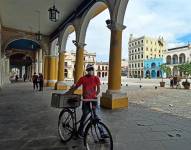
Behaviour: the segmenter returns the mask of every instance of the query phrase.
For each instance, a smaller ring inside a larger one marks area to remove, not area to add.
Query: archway
[[[166,62],[167,64],[171,64],[171,56],[169,54],[166,58]]]
[[[151,72],[151,78],[156,78],[156,72],[157,71],[153,70]]]
[[[21,78],[25,75],[29,81],[30,79],[31,81],[32,75],[33,73],[37,71],[38,74],[39,63],[38,61],[39,55],[37,54],[39,50],[41,47],[38,42],[35,41],[30,39],[14,39],[16,40],[11,40],[6,46],[5,50],[7,57],[9,57],[10,72],[11,70],[12,72],[12,68],[18,68],[19,70],[19,75],[17,75]]]
[[[175,53],[175,55],[173,55],[173,64],[178,64],[178,57]]]
[[[162,73],[159,69],[157,72],[157,78],[160,78],[162,75]]]
[[[86,44],[85,49],[87,49],[88,52],[93,53],[91,52],[96,52],[96,60],[90,62],[95,65],[97,60],[97,62],[107,62],[109,61],[109,57],[110,37],[110,31],[107,29],[105,21],[109,18],[110,18],[110,13],[107,5],[103,2],[96,2],[88,11],[86,15],[84,17],[84,22],[82,26],[84,29],[81,34],[83,34],[85,35],[85,39],[81,40]],[[101,77],[103,77],[101,78],[108,76],[108,74],[103,71],[106,71],[107,71],[108,67],[104,65],[100,66],[98,66],[98,71],[101,70],[104,72],[101,73],[97,75]],[[104,9],[102,8],[106,8],[105,10],[94,18],[93,18],[97,13],[99,9]],[[97,37],[91,36],[98,33],[99,31],[101,36]],[[98,20],[104,20],[102,21],[98,23]],[[104,43],[102,42],[106,40],[105,39],[109,39],[105,42]],[[90,30],[93,29],[95,30]],[[91,42],[94,41],[96,42]]]
[[[151,71],[147,70],[145,75],[147,79],[148,78],[150,77],[150,72]]]
[[[181,53],[179,56],[179,62],[180,64],[185,63],[186,59],[186,57],[184,53]]]
[[[151,68],[155,68],[156,67],[156,63],[152,63],[151,66]]]

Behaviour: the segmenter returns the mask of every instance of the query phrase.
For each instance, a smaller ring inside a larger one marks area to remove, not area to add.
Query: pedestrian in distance
[[[38,78],[38,76],[35,71],[33,77],[32,75],[33,86],[33,90],[36,90],[34,89],[38,90],[38,80],[37,82]]]

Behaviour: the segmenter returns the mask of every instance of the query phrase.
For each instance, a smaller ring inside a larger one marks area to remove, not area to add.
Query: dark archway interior
[[[32,40],[26,39],[17,39],[8,44],[6,48],[7,51],[11,50],[12,53],[9,55],[10,61],[10,71],[15,70],[12,68],[17,68],[17,69],[19,73],[17,74],[13,73],[12,75],[17,75],[21,78],[22,78],[24,74],[25,74],[28,79],[31,79],[32,73],[32,69],[35,69],[32,66],[32,61],[34,60],[33,56],[34,57],[37,50],[40,49],[40,45],[36,42]],[[27,54],[28,52],[29,54],[29,55]]]

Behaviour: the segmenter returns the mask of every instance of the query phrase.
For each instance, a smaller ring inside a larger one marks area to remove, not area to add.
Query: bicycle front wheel
[[[74,126],[73,114],[72,114],[71,110],[67,109],[64,109],[60,114],[58,124],[58,132],[60,137],[63,142],[67,142],[68,141],[72,138],[73,134]]]
[[[94,123],[90,123],[86,128],[84,136],[84,144],[87,150],[113,150],[113,141],[112,136],[109,130],[106,125],[101,122],[98,122]]]

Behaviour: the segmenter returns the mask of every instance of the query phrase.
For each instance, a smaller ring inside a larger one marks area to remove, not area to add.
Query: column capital
[[[65,51],[59,51],[59,55],[67,52]]]
[[[72,41],[77,48],[83,48],[88,44],[78,42],[74,40]]]
[[[125,25],[115,22],[111,20],[106,20],[107,27],[111,30],[117,30],[121,31],[125,29],[127,27]]]

